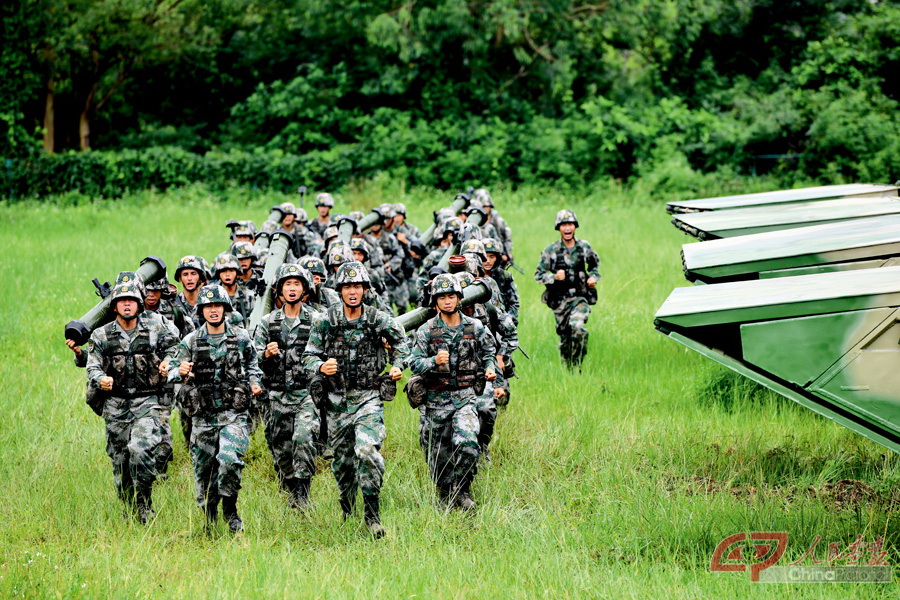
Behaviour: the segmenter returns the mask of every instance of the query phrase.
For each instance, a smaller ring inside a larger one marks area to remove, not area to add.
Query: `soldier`
[[[324,286],[327,279],[327,272],[325,264],[320,258],[313,256],[306,256],[299,259],[297,264],[305,268],[311,275],[313,284],[308,292],[308,297],[303,302],[309,304],[312,309],[318,312],[322,312],[329,306],[333,304],[341,304],[340,297],[335,290]]]
[[[249,323],[249,319],[255,304],[255,294],[245,287],[238,284],[238,275],[242,270],[241,266],[231,252],[224,252],[216,258],[214,265],[214,276],[225,289],[229,296],[232,306],[235,310],[233,314],[240,314],[244,324]]]
[[[388,363],[385,342],[390,346],[393,364],[387,377],[394,383],[401,378],[408,352],[405,334],[389,314],[363,304],[363,295],[369,284],[369,277],[363,265],[357,262],[342,264],[337,274],[336,285],[342,299],[342,306],[333,306],[315,320],[302,360],[311,374],[325,375],[327,395],[323,399],[328,411],[329,439],[333,453],[332,468],[340,493],[340,504],[345,520],[352,514],[358,486],[363,493],[366,527],[375,538],[383,537],[385,532],[380,520],[379,496],[384,472],[384,460],[379,450],[385,437],[382,388],[388,381],[380,374]]]
[[[579,225],[574,211],[564,209],[557,212],[555,228],[560,232],[561,239],[548,245],[543,252],[535,272],[535,280],[547,287],[541,299],[553,310],[556,320],[556,330],[560,338],[559,348],[563,359],[569,367],[580,366],[587,351],[588,334],[586,323],[590,314],[590,305],[596,304],[597,296],[595,288],[600,277],[599,268],[599,257],[588,242],[575,238],[575,230]]]
[[[480,201],[487,216],[487,222],[493,225],[497,233],[497,237],[504,249],[504,253],[501,257],[504,264],[513,262],[513,246],[511,230],[505,221],[494,208],[495,206],[490,193],[484,188],[475,189],[472,195],[474,200]]]
[[[175,301],[192,321],[195,328],[199,327],[200,321],[196,307],[197,298],[200,288],[208,282],[209,277],[204,260],[194,255],[186,255],[180,260],[175,272],[174,279],[182,285],[182,292],[176,296]]]
[[[334,199],[330,193],[324,192],[316,195],[315,206],[319,216],[308,224],[309,228],[321,238],[326,230],[332,223],[329,212],[334,208]]]
[[[407,311],[409,300],[409,296],[405,284],[402,280],[403,274],[403,262],[405,254],[402,246],[387,226],[393,227],[394,212],[391,204],[383,204],[375,210],[381,217],[381,221],[371,227],[365,239],[374,250],[381,250],[382,259],[378,258],[377,252],[373,252],[371,257],[373,264],[381,266],[387,293],[388,303],[397,307],[401,313]]]
[[[252,243],[241,241],[237,241],[232,244],[230,249],[231,253],[237,260],[240,267],[240,272],[237,280],[238,284],[250,290],[254,295],[258,296],[263,294],[265,289],[265,284],[262,270],[256,268],[256,262],[258,258],[258,254]]]
[[[263,316],[254,332],[254,343],[263,377],[263,383],[268,392],[269,405],[266,414],[266,437],[280,484],[291,495],[291,506],[300,509],[308,508],[311,477],[315,474],[315,442],[319,435],[320,417],[308,390],[309,377],[300,360],[309,338],[313,317],[318,315],[301,301],[313,287],[310,272],[296,264],[282,264],[276,273],[275,294],[283,301],[283,306]]]
[[[516,284],[512,275],[508,270],[503,268],[502,256],[504,251],[500,242],[491,238],[483,240],[485,256],[483,263],[485,274],[496,282],[501,294],[504,306],[517,327],[520,307],[520,303]]]
[[[195,476],[197,500],[211,526],[217,519],[220,499],[224,518],[234,534],[244,528],[236,506],[241,483],[243,460],[249,445],[248,418],[249,395],[259,396],[262,392],[259,379],[261,375],[253,345],[246,330],[228,323],[226,317],[232,310],[229,297],[221,285],[211,284],[200,289],[198,303],[203,324],[179,344],[172,360],[180,367],[169,371],[169,382],[183,382],[179,395],[185,410],[192,419],[191,453]]]
[[[152,486],[165,459],[163,412],[164,392],[162,385],[166,377],[168,365],[166,354],[178,341],[178,333],[174,325],[155,314],[143,311],[143,298],[135,282],[117,284],[112,293],[111,306],[116,320],[92,332],[88,345],[87,374],[92,407],[106,422],[107,452],[112,462],[114,482],[119,496],[129,510],[136,505],[139,521],[144,524],[155,517],[152,505]]]
[[[495,343],[492,337],[478,320],[461,314],[459,308],[463,294],[458,280],[450,273],[436,276],[431,285],[431,302],[438,315],[430,319],[417,330],[409,363],[412,373],[424,377],[425,397],[410,398],[413,405],[423,401],[425,409],[420,436],[431,476],[443,505],[468,511],[476,507],[469,491],[479,455],[479,420],[476,410],[476,397],[483,391],[484,382],[496,379]]]

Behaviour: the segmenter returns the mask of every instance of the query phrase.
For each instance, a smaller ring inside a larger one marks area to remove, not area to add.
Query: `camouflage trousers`
[[[236,497],[241,487],[241,477],[244,464],[243,459],[249,446],[249,438],[246,412],[225,411],[213,417],[194,417],[192,421],[191,446],[191,453],[195,476],[196,492],[198,504],[202,507],[206,505],[207,498],[216,499],[221,496]]]
[[[416,284],[415,278],[414,276],[405,280],[405,285],[409,299],[410,303],[414,305],[418,305],[420,294],[419,288]]]
[[[130,421],[106,420],[107,453],[112,462],[114,484],[120,498],[127,503],[133,501],[136,486],[152,486],[157,476],[162,453],[163,437],[162,419],[158,410]]]
[[[173,455],[173,442],[170,422],[171,412],[171,408],[165,408],[161,410],[162,434],[162,439],[160,451],[158,459],[159,459],[158,472],[163,473],[167,472],[168,464],[172,461]]]
[[[559,347],[562,358],[568,363],[575,365],[580,364],[586,354],[589,334],[586,326],[591,310],[590,306],[585,298],[578,296],[562,299],[558,305],[552,307],[556,321],[556,331],[560,338]]]
[[[494,382],[486,382],[484,393],[476,398],[475,403],[476,412],[479,422],[479,429],[477,438],[479,447],[481,453],[486,453],[492,438],[498,413],[498,409],[494,397]]]
[[[476,398],[472,389],[452,392],[429,392],[422,413],[420,439],[432,481],[442,492],[449,492],[466,480],[474,477],[479,451],[479,420],[476,408]],[[456,396],[454,404],[451,394]]]
[[[285,403],[279,401],[286,395],[282,392],[269,392],[270,402],[268,409],[264,413],[266,417],[265,435],[273,460],[276,473],[280,481],[295,478],[312,478],[315,473],[315,458],[316,454],[315,443],[319,436],[320,420],[319,414],[312,400],[307,393],[302,394],[299,402]]]
[[[383,416],[383,405],[377,390],[349,390],[345,396],[329,392],[328,433],[329,444],[333,451],[332,470],[342,497],[354,497],[358,486],[364,495],[378,494],[382,485],[385,463],[380,450],[386,435]]]

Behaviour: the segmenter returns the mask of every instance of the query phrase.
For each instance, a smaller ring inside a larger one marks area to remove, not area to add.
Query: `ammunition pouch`
[[[183,384],[176,395],[176,399],[184,414],[189,417],[193,417],[199,414],[202,402],[200,397],[201,395],[201,390],[194,381],[194,378],[190,378],[187,382]]]
[[[249,401],[251,394],[248,386],[244,384],[236,384],[230,391],[230,398],[226,398],[226,407],[229,403],[232,409],[238,411],[244,411],[248,409],[249,405]]]
[[[308,390],[311,398],[316,408],[320,410],[327,405],[328,397],[328,393],[331,387],[328,377],[322,374],[317,374],[310,379],[308,386]]]
[[[486,381],[483,372],[475,377],[472,387],[477,397],[483,395],[486,387]]]
[[[394,400],[397,390],[396,382],[392,380],[388,374],[384,374],[379,377],[379,385],[378,389],[380,398],[383,402],[389,402]]]
[[[107,399],[109,397],[109,393],[102,390],[88,379],[86,386],[86,403],[96,415],[101,416]]]
[[[404,392],[406,393],[409,403],[412,408],[417,409],[425,403],[427,395],[427,390],[424,377],[420,375],[415,375],[408,380],[404,388]]]

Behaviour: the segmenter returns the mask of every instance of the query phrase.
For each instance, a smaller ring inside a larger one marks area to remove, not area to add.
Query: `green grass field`
[[[820,534],[819,559],[826,544],[884,536],[891,564],[900,564],[898,523],[900,459],[882,447],[734,376],[653,330],[652,315],[674,287],[686,285],[680,269],[679,246],[689,240],[670,225],[661,198],[630,201],[621,190],[579,201],[548,200],[549,191],[497,193],[498,207],[513,227],[517,259],[527,273],[516,277],[522,298],[521,343],[533,359],[517,359],[521,380],[514,381],[511,405],[499,418],[491,466],[479,473],[474,491],[480,507],[475,517],[437,512],[417,438],[417,416],[401,395],[387,407],[386,475],[382,498],[386,540],[368,540],[360,520],[342,524],[333,477],[325,464],[313,483],[314,510],[305,517],[291,512],[279,492],[261,430],[253,438],[240,505],[247,533],[207,535],[194,502],[190,460],[177,435],[170,480],[156,485],[157,519],[148,528],[124,519],[113,489],[102,421],[83,404],[84,372],[75,368],[63,339],[64,323],[83,314],[95,301],[90,278],[111,279],[153,253],[172,265],[189,252],[211,257],[227,247],[227,218],[262,220],[281,196],[234,191],[221,201],[195,189],[93,203],[73,196],[44,203],[0,204],[0,232],[10,248],[0,256],[0,383],[0,597],[132,598],[347,597],[382,598],[591,598],[871,597],[897,597],[895,584],[755,584],[746,573],[709,573],[710,557],[720,539],[737,532],[788,531],[790,536],[785,562],[798,559]],[[552,316],[531,276],[541,249],[555,239],[553,216],[563,206],[575,208],[583,225],[577,234],[592,243],[602,259],[600,297],[589,322],[590,348],[582,375],[567,373],[558,357]],[[426,224],[432,210],[450,203],[451,195],[370,187],[340,196],[341,207],[367,209],[383,200],[407,202],[412,222]]]

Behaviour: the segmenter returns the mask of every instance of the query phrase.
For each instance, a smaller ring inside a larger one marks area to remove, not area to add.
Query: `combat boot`
[[[152,507],[152,485],[141,484],[137,489],[136,494],[137,514],[140,522],[145,525],[157,516]]]
[[[341,495],[339,502],[342,512],[344,522],[345,521],[352,516],[353,511],[355,503],[355,490],[353,494]]]
[[[467,512],[472,511],[476,508],[476,504],[470,493],[470,488],[471,480],[467,477],[457,488],[455,496],[455,506],[460,509]]]
[[[213,526],[216,522],[218,518],[218,508],[219,500],[218,496],[209,496],[204,507],[203,506],[208,526]]]
[[[311,507],[309,498],[310,490],[310,478],[298,478],[294,480],[294,486],[291,504],[293,508],[303,511]]]
[[[363,495],[365,514],[365,522],[366,526],[373,538],[377,539],[384,538],[386,531],[380,522],[379,501],[379,497],[376,493],[375,495]]]
[[[227,522],[232,533],[238,533],[243,531],[243,524],[236,507],[237,497],[235,496],[221,496],[223,515],[224,520]]]

